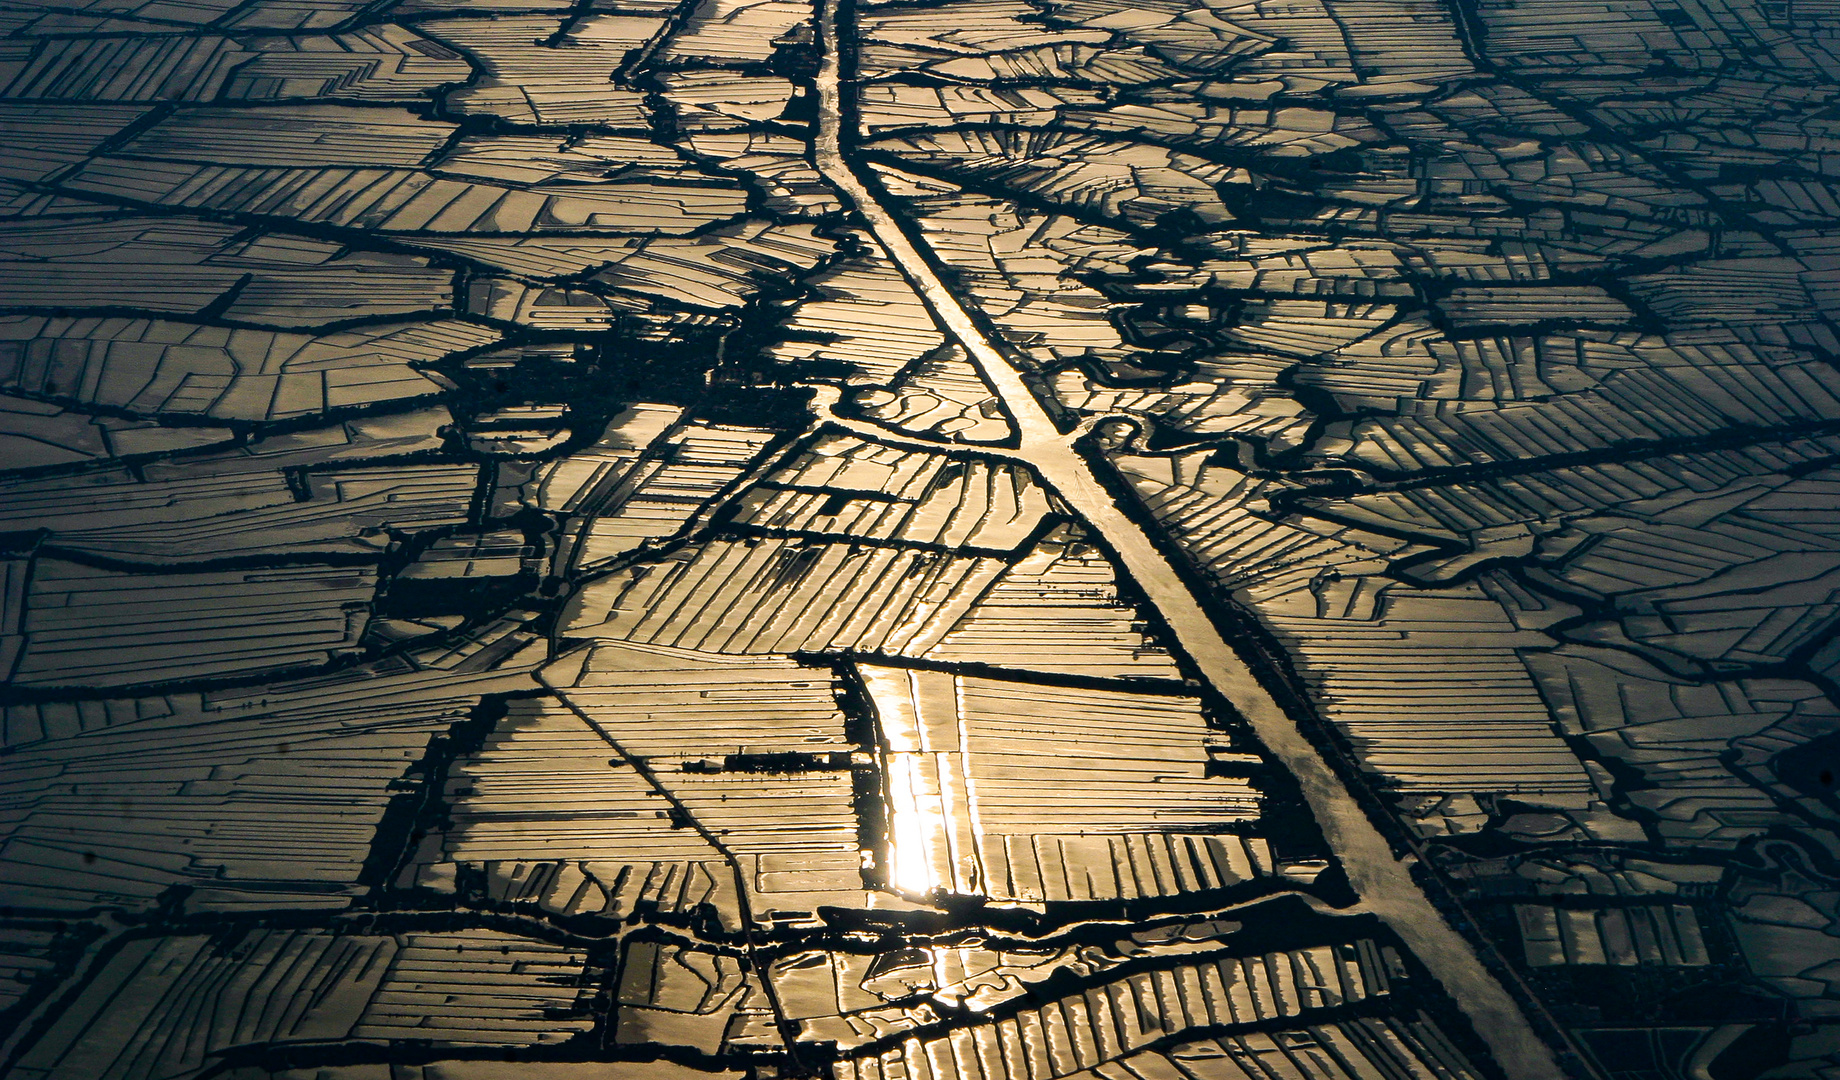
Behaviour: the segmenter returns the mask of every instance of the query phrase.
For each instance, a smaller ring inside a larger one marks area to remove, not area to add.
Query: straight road
[[[1455,999],[1510,1080],[1563,1080],[1565,1074],[1511,997],[1483,965],[1469,943],[1444,920],[1352,796],[1296,724],[1260,684],[1144,529],[1117,505],[1069,434],[1063,433],[1002,348],[986,335],[903,226],[858,174],[847,156],[840,8],[851,0],[816,0],[822,60],[814,81],[819,103],[813,154],[818,171],[848,200],[947,335],[960,345],[996,395],[1015,428],[1017,446],[1004,455],[1026,463],[1086,524],[1114,554],[1171,631],[1178,648],[1247,721],[1258,738],[1299,780],[1304,796],[1366,910],[1382,918]]]

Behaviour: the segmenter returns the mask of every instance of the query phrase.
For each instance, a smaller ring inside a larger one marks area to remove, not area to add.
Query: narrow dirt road
[[[1349,792],[1292,719],[1263,688],[1141,526],[1118,507],[1070,436],[1063,433],[1002,349],[985,334],[904,229],[857,173],[846,155],[842,42],[838,30],[839,7],[851,0],[816,0],[823,57],[817,76],[818,116],[814,138],[815,162],[822,175],[852,203],[869,230],[920,297],[943,332],[960,345],[998,397],[1017,431],[1018,447],[1008,455],[1029,465],[1113,552],[1174,635],[1176,645],[1249,723],[1257,737],[1297,777],[1311,810],[1367,909],[1383,919],[1452,995],[1511,1080],[1561,1080],[1565,1075],[1511,997],[1485,968],[1467,941],[1445,922]]]

